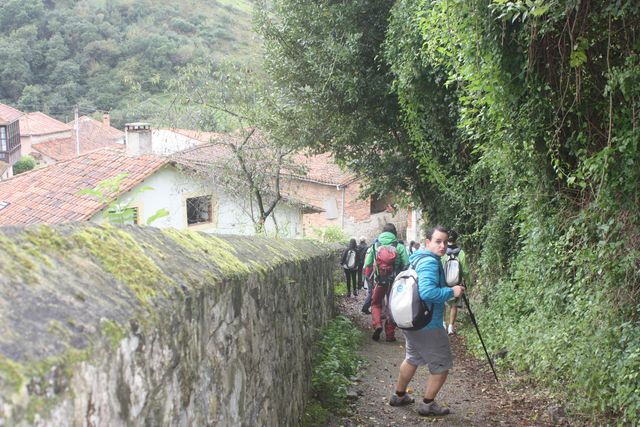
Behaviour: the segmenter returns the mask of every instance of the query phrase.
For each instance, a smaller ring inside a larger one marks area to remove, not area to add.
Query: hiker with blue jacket
[[[435,401],[437,394],[446,381],[449,369],[453,367],[453,358],[450,348],[448,336],[443,324],[443,316],[446,302],[453,297],[460,297],[464,292],[464,287],[459,285],[448,287],[445,280],[441,259],[446,251],[449,231],[440,224],[428,230],[425,243],[426,247],[415,252],[408,259],[415,268],[418,278],[418,288],[420,296],[427,307],[432,307],[432,319],[424,328],[415,331],[403,330],[406,342],[405,349],[405,358],[401,365],[395,392],[388,401],[391,406],[401,406],[414,403],[414,398],[407,394],[406,390],[419,365],[427,365],[430,373],[426,383],[426,387],[423,400],[419,403],[418,413],[423,416],[439,416],[449,414],[449,409],[440,407]]]
[[[388,295],[395,276],[409,265],[409,261],[405,246],[398,242],[396,229],[394,224],[388,223],[384,227],[376,242],[368,250],[364,264],[365,272],[369,286],[374,286],[371,301],[372,322],[374,331],[372,339],[378,342],[383,330],[382,315],[385,308],[385,299]],[[385,340],[389,342],[396,342],[395,333],[396,326],[387,314],[384,323]]]

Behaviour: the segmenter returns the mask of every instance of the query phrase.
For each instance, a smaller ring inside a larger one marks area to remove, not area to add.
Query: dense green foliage
[[[348,389],[352,382],[351,378],[356,375],[359,367],[360,360],[355,352],[362,338],[361,332],[346,318],[342,316],[338,316],[330,322],[328,326],[323,330],[313,362],[312,385],[312,403],[306,408],[303,426],[321,426],[326,424],[327,411],[338,413],[345,408]]]
[[[172,98],[167,94],[167,81],[173,78],[177,68],[202,60],[218,62],[223,58],[244,62],[253,61],[257,48],[250,29],[251,3],[247,0],[233,2],[193,0],[186,2],[139,0],[72,0],[68,1],[24,0],[4,0],[0,9],[0,91],[0,101],[25,111],[41,111],[66,121],[73,119],[73,105],[79,104],[82,115],[97,111],[112,111],[112,121],[117,127],[125,122],[163,115]]]
[[[20,158],[13,166],[13,174],[16,175],[31,170],[35,168],[37,164],[36,160],[32,156],[27,155]]]
[[[364,175],[374,171],[385,177],[385,181],[369,180],[366,191],[383,196],[392,187],[400,197],[405,192],[428,199],[421,180],[407,179],[419,165],[410,155],[410,147],[400,119],[397,96],[392,90],[393,76],[382,54],[388,17],[395,0],[355,0],[348,2],[278,0],[268,2],[273,8],[262,7],[263,14],[258,18],[259,30],[265,39],[266,67],[280,93],[281,107],[277,112],[281,122],[290,126],[280,126],[290,143],[311,148],[319,152],[332,151],[339,162]]]
[[[640,5],[635,1],[521,0],[423,0],[324,2],[275,0],[276,22],[262,26],[267,42],[268,69],[292,105],[292,120],[313,130],[305,144],[334,150],[340,159],[374,182],[371,187],[403,193],[423,209],[430,223],[441,222],[459,229],[462,243],[475,264],[477,282],[473,296],[490,351],[508,350],[501,363],[524,371],[553,388],[564,391],[573,407],[586,413],[615,415],[623,423],[640,423],[640,226],[639,215],[640,153],[638,127],[640,100]]]

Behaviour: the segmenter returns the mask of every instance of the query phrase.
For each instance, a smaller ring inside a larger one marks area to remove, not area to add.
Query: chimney
[[[125,125],[125,142],[127,155],[136,156],[146,154],[152,154],[152,135],[150,125],[149,123],[129,123]]]
[[[106,113],[103,113],[103,122],[102,120],[103,127],[110,127],[110,116],[108,112],[104,112]]]

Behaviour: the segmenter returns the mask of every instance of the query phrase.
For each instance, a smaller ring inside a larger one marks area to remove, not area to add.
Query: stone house
[[[295,197],[309,204],[323,207],[323,212],[304,214],[304,225],[305,235],[316,235],[329,226],[339,227],[349,235],[356,238],[365,237],[369,243],[377,236],[384,225],[389,222],[395,224],[400,238],[405,240],[407,229],[407,210],[393,207],[393,199],[391,195],[380,198],[372,196],[361,198],[362,180],[353,174],[342,170],[336,163],[332,155],[327,153],[318,155],[296,154],[296,161],[306,169],[306,175],[292,175],[287,187],[287,191],[295,195]]]

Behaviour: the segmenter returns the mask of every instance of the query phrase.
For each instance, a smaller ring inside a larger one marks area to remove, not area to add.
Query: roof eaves
[[[163,158],[161,162],[160,162],[152,168],[134,180],[130,180],[124,188],[119,189],[119,191],[111,196],[111,201],[116,199],[122,195],[132,190],[133,188],[141,183],[150,176],[161,168],[168,164],[169,164],[169,159]],[[106,203],[103,203],[99,205],[93,210],[82,215],[81,216],[80,220],[88,220],[94,215],[102,210],[108,206],[110,202]]]

